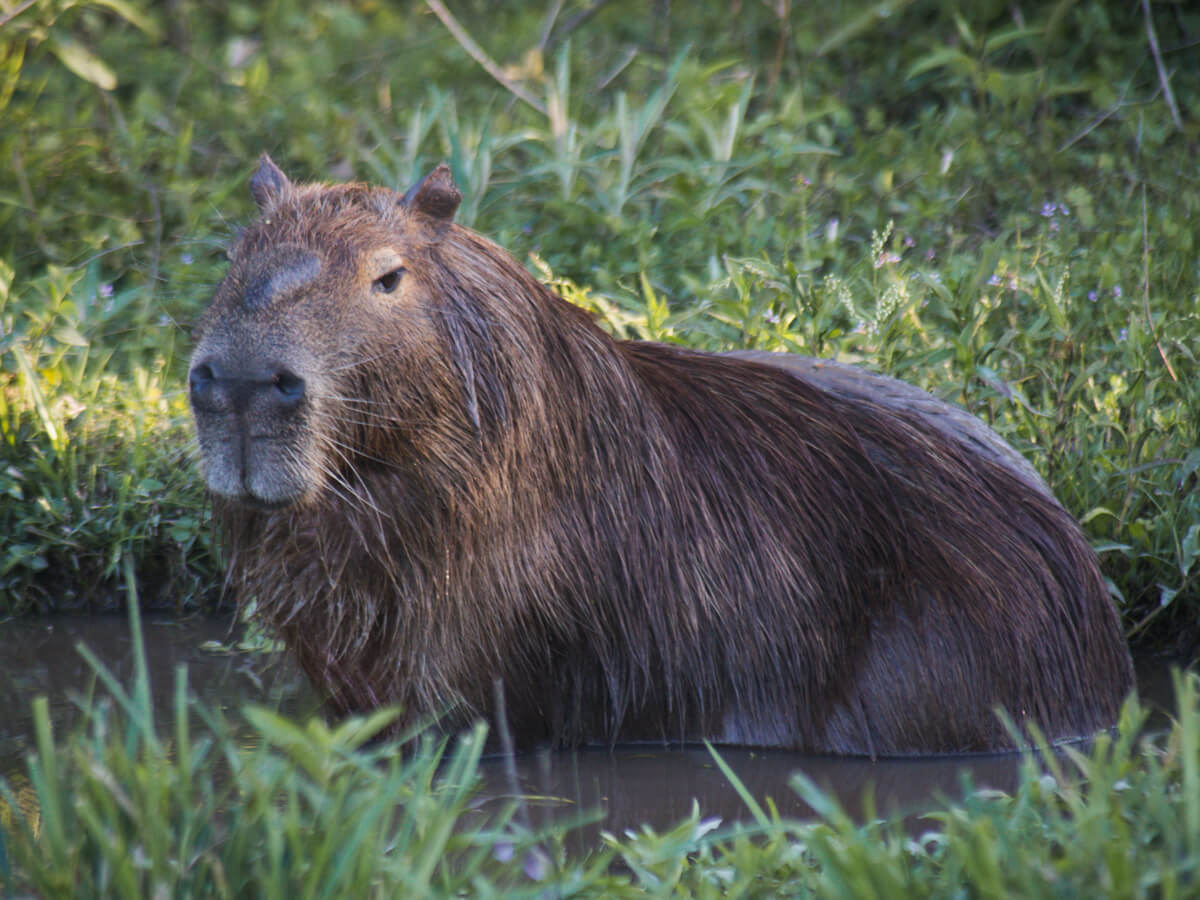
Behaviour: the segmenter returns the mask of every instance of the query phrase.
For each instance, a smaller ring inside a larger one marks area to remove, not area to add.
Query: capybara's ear
[[[431,172],[412,186],[405,195],[403,201],[404,205],[415,211],[440,221],[447,222],[451,221],[462,199],[462,195],[454,183],[450,168],[444,163],[439,165]]]
[[[291,183],[285,174],[273,161],[268,154],[264,153],[260,157],[258,169],[250,180],[250,189],[252,196],[261,211],[265,211],[275,205],[286,192],[290,191]]]

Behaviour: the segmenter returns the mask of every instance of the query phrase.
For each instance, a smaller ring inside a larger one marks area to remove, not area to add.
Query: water
[[[694,799],[705,817],[717,816],[726,821],[751,819],[748,809],[704,747],[623,746],[618,748],[524,754],[516,759],[515,783],[503,759],[484,759],[485,796],[495,800],[518,793],[530,798],[530,814],[539,825],[545,818],[595,810],[606,812],[599,827],[616,832],[646,823],[665,829],[690,814]],[[26,755],[33,745],[32,699],[47,696],[56,734],[63,734],[78,717],[78,699],[99,688],[91,668],[75,648],[82,641],[128,686],[134,675],[128,620],[121,616],[0,622],[0,776],[23,783]],[[929,807],[939,797],[961,797],[964,774],[974,786],[1010,790],[1015,786],[1020,757],[1016,753],[871,761],[859,758],[814,757],[787,751],[721,748],[722,756],[758,801],[770,797],[784,816],[801,817],[812,814],[787,783],[794,772],[800,771],[835,796],[852,815],[862,816],[864,794],[871,791],[878,812],[911,815]],[[263,703],[302,715],[317,709],[317,697],[288,658],[205,650],[212,643],[230,643],[237,630],[227,621],[150,621],[144,624],[145,646],[155,709],[164,724],[171,722],[176,667],[186,664],[191,691],[210,707],[233,713],[246,702]],[[1171,705],[1170,681],[1166,665],[1150,664],[1139,668],[1139,690],[1160,715]]]

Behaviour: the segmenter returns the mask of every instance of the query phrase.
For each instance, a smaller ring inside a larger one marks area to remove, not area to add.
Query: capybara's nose
[[[189,374],[190,399],[194,409],[202,413],[242,413],[251,409],[287,413],[295,410],[303,403],[305,396],[305,380],[284,366],[270,367],[255,371],[240,371],[226,367],[217,360],[210,358],[194,364]]]

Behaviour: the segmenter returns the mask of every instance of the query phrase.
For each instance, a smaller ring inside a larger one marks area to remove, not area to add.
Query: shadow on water
[[[523,754],[516,759],[516,791],[525,797],[534,824],[596,810],[605,812],[599,827],[618,833],[645,823],[663,830],[689,815],[696,800],[703,815],[730,821],[751,819],[745,804],[704,747],[620,746],[613,748]],[[798,770],[835,797],[852,816],[864,816],[863,795],[870,790],[879,815],[920,813],[938,797],[959,798],[965,785],[1009,791],[1016,785],[1020,758],[1017,754],[980,755],[878,760],[808,756],[791,752],[726,747],[719,751],[756,800],[772,799],[782,817],[803,818],[812,813],[787,783]],[[92,670],[75,647],[82,641],[127,685],[134,679],[133,645],[126,617],[117,616],[0,622],[0,776],[23,780],[26,756],[33,742],[32,700],[41,694],[48,698],[55,734],[64,734],[78,718],[78,700],[97,686]],[[172,716],[174,670],[186,663],[191,690],[206,706],[232,713],[245,703],[267,704],[300,715],[317,709],[316,696],[289,659],[266,654],[213,651],[212,645],[230,643],[235,634],[228,621],[150,621],[143,624],[154,706],[164,725]],[[1172,699],[1168,665],[1152,662],[1139,667],[1139,692],[1152,711],[1151,727],[1163,727]],[[488,758],[481,763],[484,807],[514,794],[514,786],[503,759]]]

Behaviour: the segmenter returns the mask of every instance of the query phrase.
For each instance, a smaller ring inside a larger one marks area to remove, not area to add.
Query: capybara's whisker
[[[394,354],[398,355],[404,344],[399,341],[396,345],[383,348],[377,353],[370,356],[362,357],[330,367],[331,373],[338,373],[372,365]]]
[[[340,424],[361,426],[367,428],[393,427],[398,424],[393,416],[378,413],[368,410],[355,410],[349,411],[330,412],[330,417]]]
[[[331,402],[359,406],[363,406],[378,407],[384,409],[388,409],[388,404],[380,401],[375,401],[368,399],[351,396],[334,394],[323,394],[318,396],[323,400]],[[374,414],[374,410],[368,409],[361,412],[368,414]]]
[[[322,463],[322,469],[328,477],[334,480],[343,487],[347,495],[357,500],[361,508],[370,510],[379,518],[392,518],[389,514],[379,508],[371,497],[368,484],[359,476],[355,475],[359,483],[359,487],[355,487],[334,467],[327,463]],[[332,450],[347,466],[348,470],[353,472],[352,462],[337,442],[332,442]]]
[[[331,449],[338,455],[349,468],[353,469],[355,457],[370,461],[386,467],[403,467],[403,464],[397,461],[368,453],[353,445],[331,437],[328,438]]]
[[[226,584],[281,636],[339,714],[400,704],[410,725],[436,715],[447,731],[503,709],[516,744],[699,740],[867,755],[998,750],[1026,741],[1003,726],[995,707],[1059,740],[1111,726],[1132,683],[1130,659],[1096,557],[1082,532],[1029,463],[977,418],[905,383],[832,361],[756,352],[713,354],[653,343],[615,340],[487,239],[452,222],[461,196],[442,166],[404,195],[362,185],[294,184],[265,156],[250,184],[263,217],[236,238],[229,269],[200,325],[188,382],[202,467],[229,562]]]

